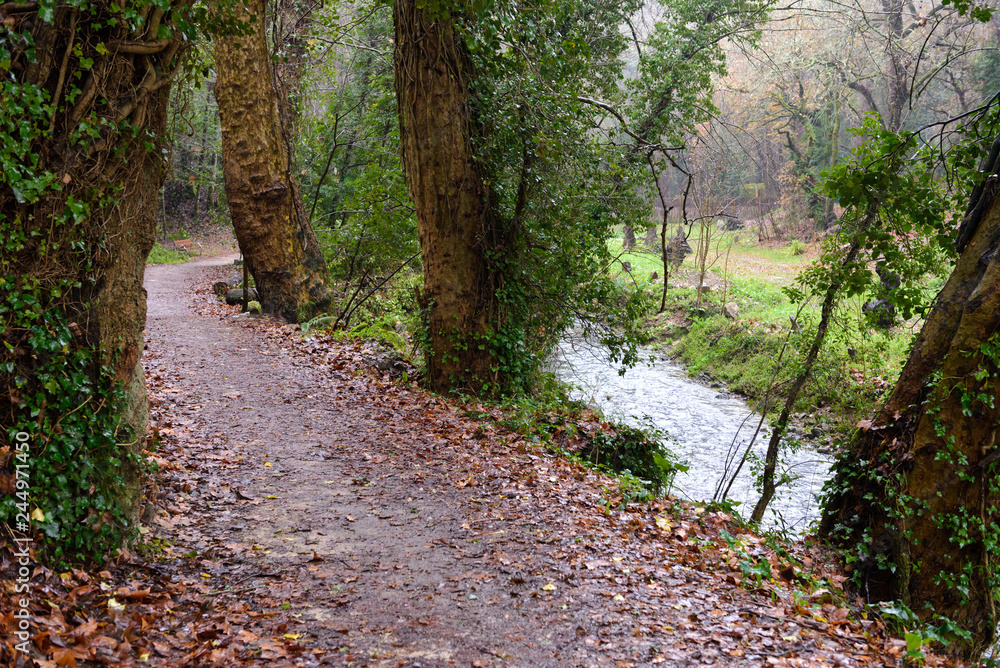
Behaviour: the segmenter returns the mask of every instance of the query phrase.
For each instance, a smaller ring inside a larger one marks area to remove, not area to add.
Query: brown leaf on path
[[[72,648],[54,648],[52,655],[52,659],[57,666],[68,666],[73,667],[77,665],[75,653]]]
[[[87,621],[73,629],[72,633],[79,641],[90,636],[95,632],[98,626],[98,620],[96,619]]]

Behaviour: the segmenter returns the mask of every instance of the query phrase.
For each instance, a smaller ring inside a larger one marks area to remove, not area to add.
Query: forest
[[[219,0],[0,2],[0,337],[0,523],[0,659],[15,665],[493,665],[689,665],[725,654],[742,665],[995,665],[1000,592],[1000,448],[1000,176],[1000,24],[994,0],[525,0]],[[733,438],[713,495],[681,501],[674,482],[691,467],[668,434],[602,412],[553,366],[568,340],[586,342],[622,373],[670,357],[702,382],[742,397],[755,413],[749,444]],[[765,519],[795,479],[787,459],[805,448],[832,461],[808,536],[771,530]],[[653,599],[682,572],[704,609],[673,618],[687,604]],[[437,543],[457,549],[451,562],[428,552],[425,577],[408,550]],[[437,581],[454,583],[451,613],[434,607]],[[727,498],[737,478],[756,490],[751,505]],[[286,526],[268,539],[248,528],[263,519]],[[502,615],[519,620],[518,640],[495,630]],[[303,552],[281,552],[297,531],[311,531]],[[577,570],[625,588],[599,594]],[[480,647],[461,640],[463,624],[484,629]],[[323,512],[337,515],[337,529],[316,529]],[[330,470],[308,468],[313,446]],[[533,636],[550,626],[560,641]]]

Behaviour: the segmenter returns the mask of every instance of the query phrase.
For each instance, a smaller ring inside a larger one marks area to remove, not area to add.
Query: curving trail
[[[172,541],[174,558],[185,554],[187,596],[199,601],[200,616],[171,632],[152,665],[180,665],[173,651],[187,652],[184,665],[573,666],[639,666],[880,665],[856,627],[843,626],[842,638],[775,606],[766,590],[758,596],[736,585],[724,551],[704,551],[688,539],[715,535],[728,519],[720,513],[693,514],[665,503],[606,513],[602,501],[613,482],[524,443],[519,437],[466,418],[461,407],[391,381],[365,363],[365,350],[324,339],[303,339],[294,327],[233,315],[203,291],[231,257],[147,268],[148,313],[146,367],[164,467],[145,515],[153,534]]]

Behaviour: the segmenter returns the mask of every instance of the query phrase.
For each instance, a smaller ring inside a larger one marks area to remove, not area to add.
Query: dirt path
[[[174,383],[196,431],[213,437],[216,446],[242,456],[246,462],[235,479],[222,483],[261,503],[218,512],[208,533],[226,537],[226,543],[259,549],[269,571],[306,572],[309,591],[293,604],[298,619],[321,646],[351,647],[358,658],[372,659],[383,653],[429,665],[452,659],[466,665],[496,657],[514,657],[523,665],[554,665],[578,632],[568,619],[554,628],[534,605],[526,609],[494,573],[482,573],[486,544],[472,536],[468,508],[435,487],[454,484],[440,471],[421,474],[418,461],[384,452],[396,441],[413,439],[413,427],[370,401],[376,388],[368,383],[335,383],[244,330],[196,314],[190,307],[190,286],[214,259],[180,265],[153,267],[146,273],[149,296],[147,342],[157,360],[179,371]],[[476,494],[461,494],[470,507]],[[350,381],[351,375],[340,372],[335,380]],[[303,568],[313,557],[319,565]]]
[[[815,623],[775,609],[765,586],[757,596],[735,585],[731,555],[702,548],[689,539],[726,523],[721,514],[655,516],[657,507],[606,511],[609,480],[471,420],[437,397],[387,381],[358,362],[358,351],[323,341],[299,343],[294,328],[204,313],[214,307],[209,295],[192,295],[193,287],[208,284],[207,268],[230,258],[149,268],[146,367],[168,469],[146,517],[156,534],[169,538],[201,574],[202,622],[168,637],[175,648],[202,647],[186,658],[192,664],[431,666],[867,665],[867,643],[857,627],[824,634]]]

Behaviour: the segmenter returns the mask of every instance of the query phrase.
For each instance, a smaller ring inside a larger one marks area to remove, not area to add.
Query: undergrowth
[[[736,319],[728,319],[722,313],[721,295],[711,294],[701,308],[695,308],[693,291],[673,290],[669,295],[666,315],[650,320],[658,348],[685,364],[691,375],[703,375],[723,382],[731,390],[759,403],[768,396],[768,411],[773,410],[784,397],[784,391],[799,371],[800,363],[818,318],[816,310],[808,307],[799,312],[777,286],[769,281],[732,277],[726,299],[738,303],[739,313]],[[797,412],[810,413],[823,407],[847,424],[874,410],[890,389],[908,352],[913,330],[902,325],[887,332],[871,327],[858,303],[847,303],[838,313],[828,340],[796,405]]]
[[[172,251],[165,248],[157,241],[153,247],[147,259],[146,264],[149,265],[163,264],[182,263],[187,261],[190,257],[188,254],[181,251]]]

